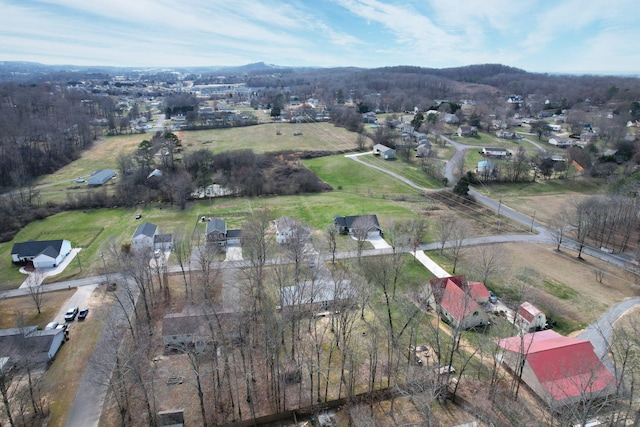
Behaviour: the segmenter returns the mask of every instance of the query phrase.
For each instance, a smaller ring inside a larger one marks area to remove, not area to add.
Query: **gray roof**
[[[11,254],[16,254],[19,258],[30,257],[34,257],[42,253],[43,253],[55,259],[60,253],[63,242],[63,240],[53,240],[39,241],[31,240],[26,242],[14,243]]]
[[[349,228],[347,229],[352,229],[354,224],[358,225],[357,221],[360,220],[360,223],[369,226],[369,229],[380,229],[379,223],[376,214],[370,214],[372,215],[367,215],[345,216],[346,217],[338,216],[334,217],[334,222],[341,226]]]
[[[173,238],[172,234],[159,234],[154,236],[154,243],[158,244],[163,243],[169,243],[173,242]]]
[[[111,179],[116,176],[116,172],[111,169],[106,169],[97,171],[88,179],[87,183],[90,185],[101,185],[105,183]]]
[[[227,232],[227,228],[226,223],[224,220],[215,218],[210,220],[207,224],[206,229],[206,234],[208,234],[212,232],[218,231],[226,234]]]
[[[157,225],[153,224],[149,222],[147,222],[143,224],[139,225],[133,235],[133,238],[142,235],[149,237],[152,237],[156,235],[157,231]]]
[[[280,301],[282,307],[307,304],[329,302],[346,299],[355,296],[355,292],[349,280],[339,280],[334,283],[333,281],[318,280],[314,282],[310,281],[306,281],[294,286],[285,287],[279,291]]]

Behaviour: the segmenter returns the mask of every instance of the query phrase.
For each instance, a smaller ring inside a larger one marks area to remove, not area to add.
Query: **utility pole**
[[[534,213],[533,213],[531,225],[530,232],[533,232],[533,230],[535,219],[536,212],[534,209]]]

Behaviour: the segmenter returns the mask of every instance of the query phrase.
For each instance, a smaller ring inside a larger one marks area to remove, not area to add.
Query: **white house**
[[[516,315],[516,321],[524,332],[527,332],[544,329],[546,325],[546,317],[544,313],[532,304],[528,302],[523,302],[518,308]]]
[[[132,247],[137,250],[150,249],[154,249],[154,243],[155,237],[158,233],[157,225],[153,224],[149,222],[147,222],[137,227],[132,237]]]
[[[279,244],[285,244],[289,242],[293,237],[295,241],[296,237],[299,239],[304,238],[306,239],[310,234],[309,230],[290,217],[282,216],[274,221],[276,234],[276,242]],[[304,236],[300,235],[296,236],[297,233],[304,234]]]
[[[384,159],[386,160],[395,158],[395,153],[397,152],[393,149],[381,144],[376,144],[373,148],[373,153],[374,155],[378,155]]]
[[[53,268],[60,264],[70,252],[72,248],[70,241],[66,240],[59,240],[37,241],[31,240],[31,241],[16,243],[13,247],[11,252],[13,263],[33,262],[34,268]]]

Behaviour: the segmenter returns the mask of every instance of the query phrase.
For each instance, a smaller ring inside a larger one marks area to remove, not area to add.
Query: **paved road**
[[[123,303],[124,309],[116,303],[109,314],[77,390],[68,415],[66,425],[68,427],[97,427],[107,392],[109,388],[108,384],[116,358],[116,351],[125,333],[127,322],[126,316],[130,316],[133,312],[131,302],[125,295],[125,287],[121,286],[117,291],[120,299]],[[136,299],[138,295],[137,288],[132,286],[133,294]]]

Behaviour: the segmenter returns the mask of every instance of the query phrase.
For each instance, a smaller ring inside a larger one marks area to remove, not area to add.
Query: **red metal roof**
[[[523,318],[529,322],[532,322],[534,318],[538,315],[542,313],[539,309],[532,304],[528,302],[523,302],[518,308],[518,314]]]
[[[467,286],[472,297],[477,301],[483,299],[488,299],[490,296],[489,290],[486,287],[483,282],[467,282]]]
[[[467,316],[471,314],[480,307],[469,294],[465,293],[454,281],[452,277],[442,279],[438,279],[430,281],[436,302],[444,308],[452,316],[460,322]]]
[[[524,354],[530,367],[540,383],[549,394],[556,400],[561,400],[572,397],[604,390],[609,387],[615,386],[615,377],[602,363],[594,351],[591,342],[563,336],[551,330],[547,330],[504,339],[497,341],[498,345],[507,350]]]

